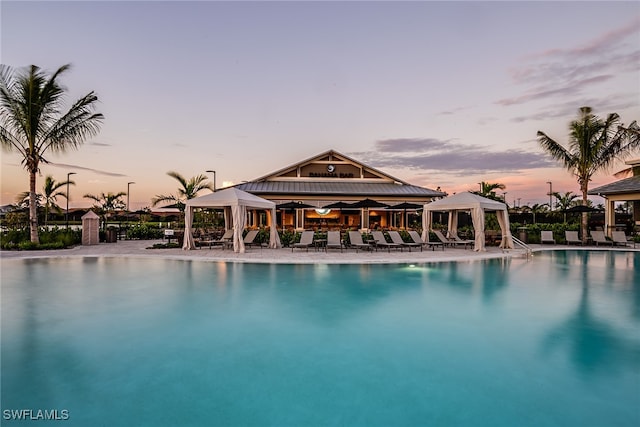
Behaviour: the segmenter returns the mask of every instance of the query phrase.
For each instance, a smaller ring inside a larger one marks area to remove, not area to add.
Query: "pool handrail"
[[[512,239],[514,243],[515,244],[525,249],[526,255],[528,258],[531,254],[532,256],[532,248],[522,241],[516,237],[512,235]]]

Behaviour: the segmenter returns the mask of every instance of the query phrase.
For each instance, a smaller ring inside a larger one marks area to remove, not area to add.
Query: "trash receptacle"
[[[115,228],[108,228],[106,231],[106,242],[109,243],[113,243],[117,242],[117,229]]]
[[[519,240],[520,240],[524,243],[528,243],[528,238],[527,229],[523,227],[522,227],[518,229],[519,231]]]

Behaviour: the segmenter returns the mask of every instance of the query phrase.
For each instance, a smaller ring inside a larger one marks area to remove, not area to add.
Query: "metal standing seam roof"
[[[628,178],[624,179],[589,190],[587,194],[594,195],[607,195],[611,194],[632,193],[640,193],[640,176],[635,176]]]
[[[282,181],[262,181],[260,182],[251,182],[239,184],[235,187],[247,192],[268,195],[287,194],[304,195],[343,196],[347,195],[354,196],[403,196],[426,197],[439,197],[444,196],[444,193],[426,188],[416,186],[408,184],[397,184],[388,182],[384,183],[338,182],[330,182],[322,181],[318,182]]]

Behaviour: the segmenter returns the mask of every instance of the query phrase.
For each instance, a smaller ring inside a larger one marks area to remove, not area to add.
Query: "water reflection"
[[[640,336],[636,334],[630,336],[616,327],[612,321],[596,314],[590,299],[594,288],[617,286],[624,288],[629,286],[633,296],[632,302],[636,319],[638,311],[638,289],[640,284],[637,280],[627,281],[631,275],[637,276],[637,272],[625,268],[627,256],[609,252],[596,253],[589,251],[564,252],[553,255],[553,259],[560,265],[558,276],[565,279],[572,277],[578,278],[581,284],[580,294],[576,309],[563,320],[551,328],[544,336],[541,343],[543,354],[549,354],[564,347],[572,363],[579,372],[586,374],[597,372],[607,372],[640,368]],[[635,267],[640,257],[636,254],[629,253]],[[597,270],[602,266],[606,267],[603,274]],[[616,268],[622,259],[623,269]],[[624,297],[626,293],[622,292],[620,296]],[[612,316],[617,313],[607,313]],[[614,297],[620,297],[617,293]]]

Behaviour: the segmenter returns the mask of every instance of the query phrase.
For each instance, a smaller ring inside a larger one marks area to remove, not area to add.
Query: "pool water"
[[[8,421],[8,410],[65,410],[68,418],[62,425],[103,426],[243,426],[250,425],[299,426],[640,426],[640,253],[617,251],[552,251],[537,254],[530,260],[519,259],[403,265],[280,265],[116,258],[2,260],[1,388],[2,425],[29,425],[31,421]],[[47,421],[37,420],[33,425],[48,425]]]

